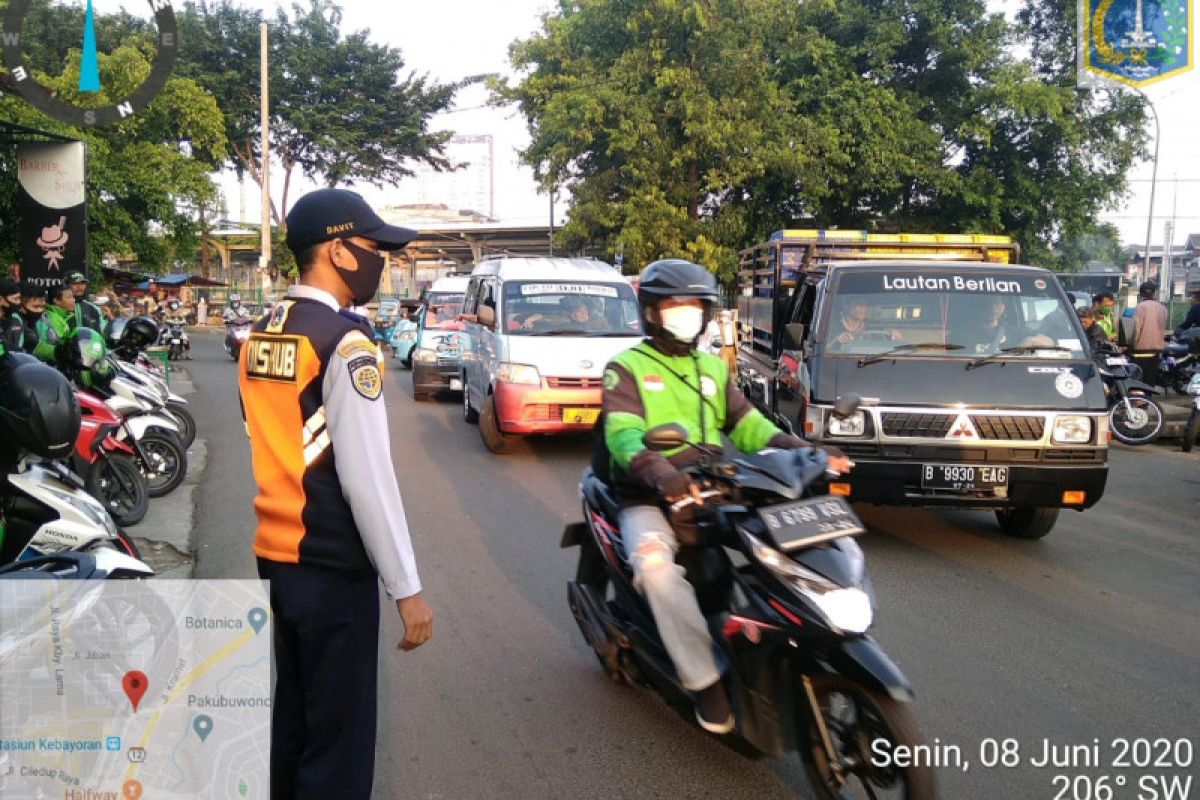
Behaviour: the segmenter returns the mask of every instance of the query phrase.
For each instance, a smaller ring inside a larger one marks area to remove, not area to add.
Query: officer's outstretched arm
[[[342,492],[350,506],[368,555],[380,576],[390,598],[397,600],[417,594],[421,588],[404,510],[391,459],[387,417],[382,395],[382,375],[378,367],[376,347],[363,333],[355,331],[344,338],[331,358],[325,374],[323,390],[327,429],[330,436]]]

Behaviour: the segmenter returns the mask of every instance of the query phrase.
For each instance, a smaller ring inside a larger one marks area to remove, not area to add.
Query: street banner
[[[81,142],[59,143],[27,143],[18,145],[18,196],[21,278],[45,286],[60,283],[72,271],[86,272],[86,242],[85,145]]]
[[[1194,0],[1078,0],[1079,29],[1078,44],[1078,82],[1082,85],[1092,85],[1108,80],[1141,87],[1179,75],[1193,69]]]

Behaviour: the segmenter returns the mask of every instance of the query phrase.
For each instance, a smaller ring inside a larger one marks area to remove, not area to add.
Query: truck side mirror
[[[796,350],[801,349],[804,339],[806,331],[806,326],[802,323],[791,323],[784,326],[784,344],[786,349]]]

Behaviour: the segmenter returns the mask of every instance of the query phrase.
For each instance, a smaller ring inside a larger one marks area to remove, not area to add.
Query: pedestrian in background
[[[205,295],[201,295],[197,305],[197,312],[196,325],[208,325],[208,303]]]
[[[1168,321],[1166,307],[1155,299],[1157,287],[1153,282],[1143,282],[1139,288],[1139,301],[1133,313],[1133,347],[1132,358],[1142,369],[1144,381],[1152,386],[1158,385],[1159,363],[1165,344],[1165,335]]]
[[[381,250],[399,250],[417,235],[414,231],[385,224],[359,195],[345,190],[321,189],[300,197],[287,216],[287,244],[295,256],[300,277],[283,302],[255,323],[239,364],[239,382],[258,492],[254,505],[259,521],[254,543],[260,577],[270,581],[276,675],[271,744],[271,797],[284,798],[369,800],[373,783],[376,725],[380,578],[406,629],[399,649],[413,650],[432,636],[433,614],[424,601],[392,460],[377,348],[368,322],[344,309],[369,302],[378,289],[385,263]]]

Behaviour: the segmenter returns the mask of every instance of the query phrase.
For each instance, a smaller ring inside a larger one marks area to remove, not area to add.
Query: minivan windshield
[[[464,300],[464,293],[436,292],[430,292],[426,298],[425,327],[430,328],[439,328],[455,321],[462,311]]]
[[[1085,354],[1076,313],[1063,299],[1055,281],[1044,274],[977,266],[955,269],[907,266],[838,269],[824,300],[819,336],[827,352],[870,356],[886,354],[890,357],[952,358],[993,356],[1032,358],[1079,358]]]
[[[606,283],[567,281],[518,281],[504,283],[503,307],[504,331],[512,335],[553,336],[636,337],[641,335],[642,329],[636,296],[628,283]]]

